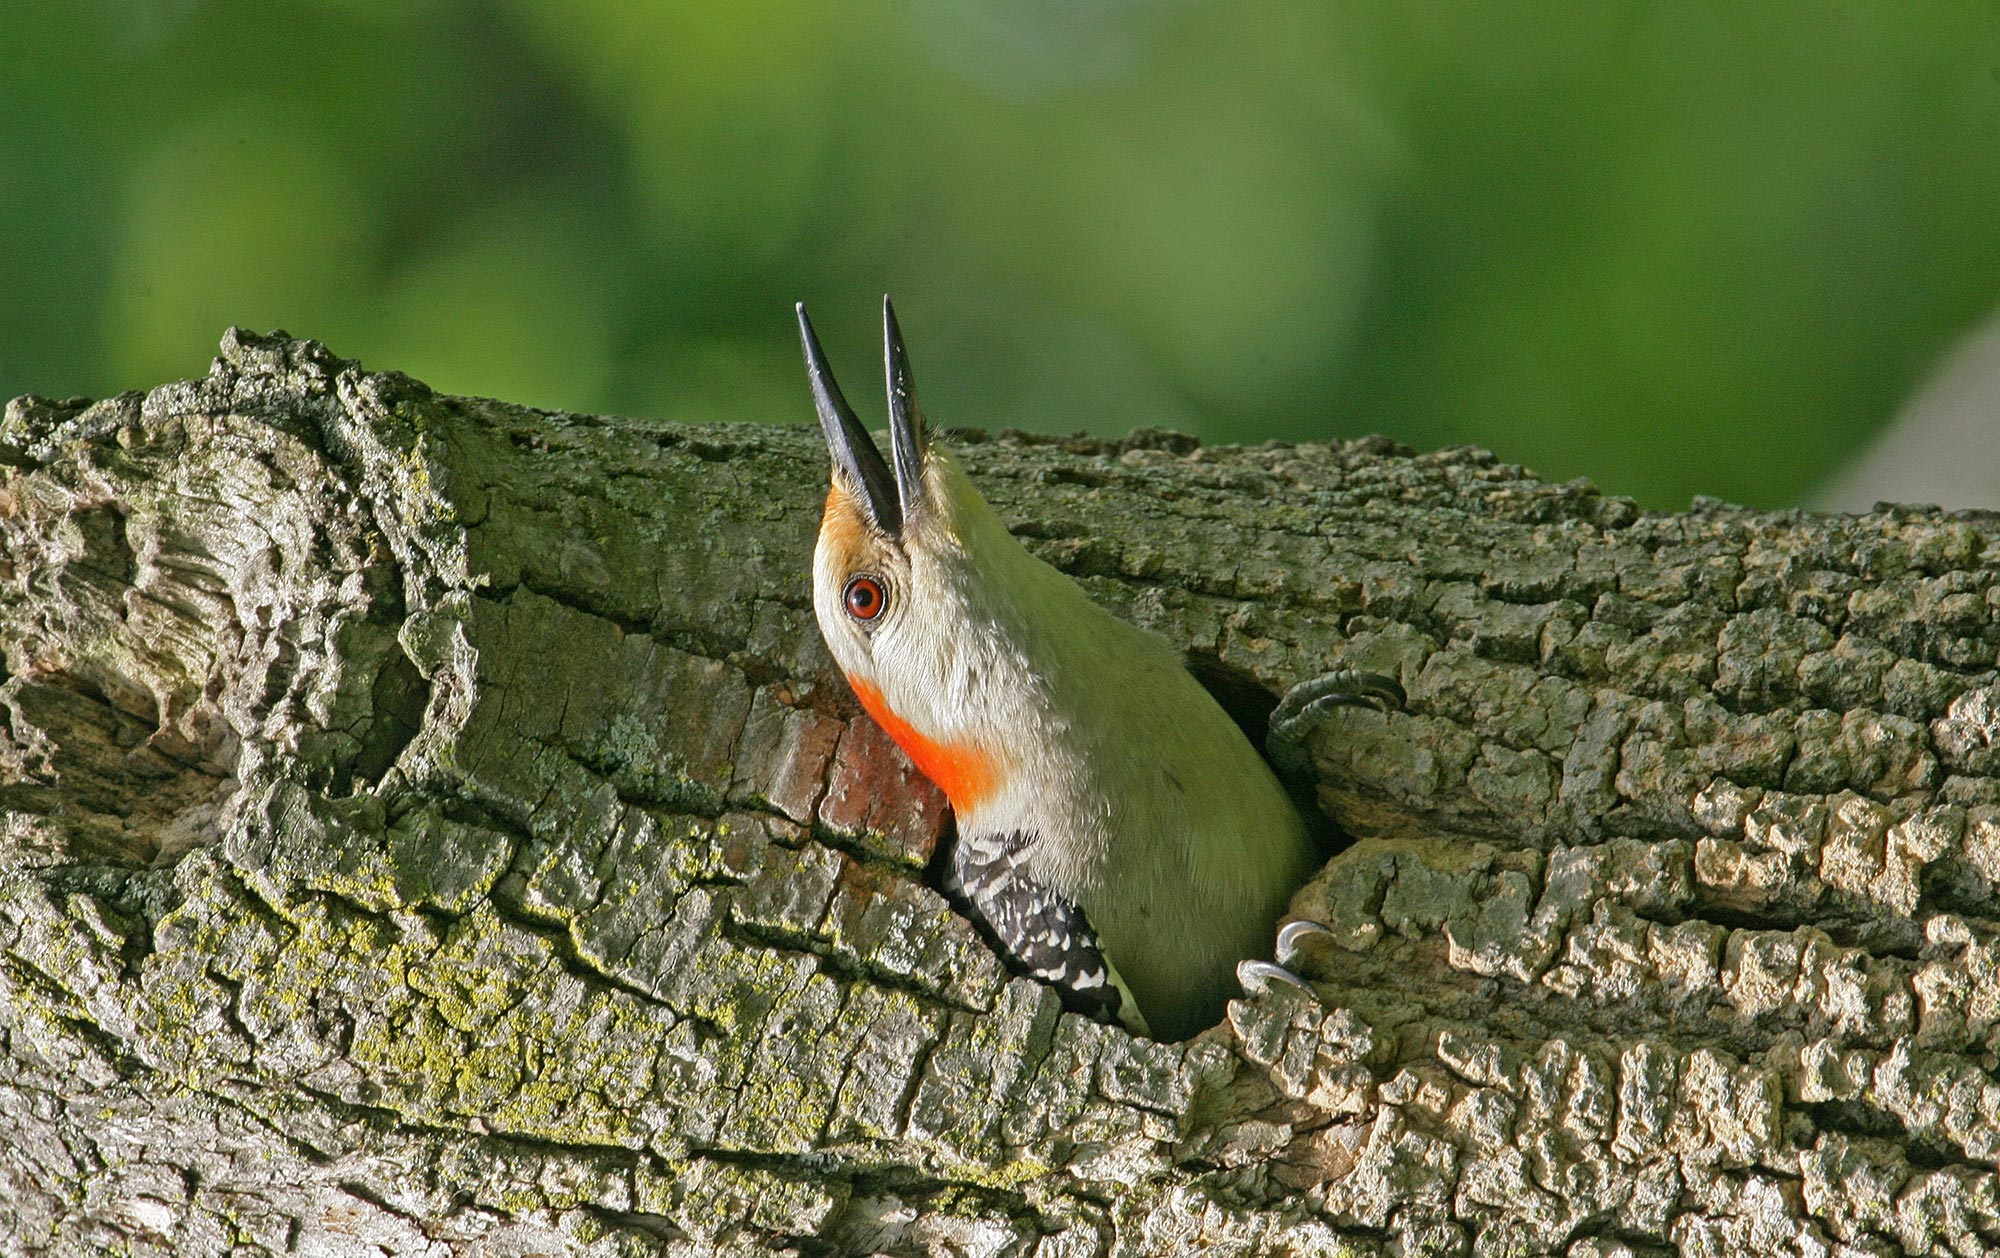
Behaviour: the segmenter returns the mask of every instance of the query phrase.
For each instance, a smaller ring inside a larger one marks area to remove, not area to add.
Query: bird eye
[[[878,617],[886,605],[886,593],[881,582],[873,576],[857,575],[849,580],[844,591],[844,603],[849,614],[858,620],[871,621]]]

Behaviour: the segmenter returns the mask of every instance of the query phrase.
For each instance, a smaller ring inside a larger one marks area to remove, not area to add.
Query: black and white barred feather
[[[1005,956],[1019,971],[1056,986],[1067,1008],[1105,1022],[1129,1021],[1138,1014],[1123,997],[1084,909],[1028,874],[1020,858],[1034,838],[1017,831],[1002,834],[960,835],[946,871],[946,891],[963,899],[1002,946]]]

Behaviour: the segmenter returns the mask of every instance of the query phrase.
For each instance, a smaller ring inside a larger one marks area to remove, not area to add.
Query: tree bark
[[[2000,580],[2000,517],[1898,509],[1853,518],[1757,513],[1712,503],[1661,517],[1579,484],[1547,485],[1472,449],[1416,455],[1384,441],[1214,450],[1156,431],[1113,442],[952,433],[974,479],[1029,545],[1118,611],[1174,640],[1253,733],[1282,689],[1340,662],[1400,676],[1406,712],[1338,711],[1313,738],[1321,807],[1353,836],[1294,906],[1337,932],[1307,964],[1324,1003],[1280,989],[1185,1045],[1154,1044],[1062,1013],[1050,989],[1010,976],[925,876],[946,821],[941,800],[856,708],[818,641],[806,581],[826,462],[810,427],[678,426],[450,398],[291,339],[232,333],[208,377],[96,403],[17,400],[0,428],[0,1246],[7,1254],[1553,1254],[1990,1252],[2000,1244]]]

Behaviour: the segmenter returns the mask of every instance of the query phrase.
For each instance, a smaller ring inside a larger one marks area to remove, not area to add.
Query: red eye
[[[880,581],[872,576],[861,575],[853,577],[847,584],[844,593],[844,603],[849,614],[858,620],[869,621],[879,616],[886,603],[886,593]]]

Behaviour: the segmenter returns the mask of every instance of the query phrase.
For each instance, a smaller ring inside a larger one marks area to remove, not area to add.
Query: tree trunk
[[[690,426],[557,414],[450,396],[334,358],[314,343],[232,333],[209,377],[94,404],[16,401],[0,429],[0,1246],[8,1254],[1490,1254],[1987,1252],[2000,1243],[2000,675],[2000,517],[1899,510],[1852,518],[1755,513],[1710,503],[1667,517],[1458,450],[1416,456],[1384,441],[1211,450],[1162,432],[1114,442],[952,434],[975,480],[1028,543],[1116,610],[1176,641],[1253,733],[1279,691],[1340,661],[1401,677],[1407,712],[1339,711],[1313,739],[1321,806],[1355,836],[1296,903],[1337,933],[1308,963],[1325,1004],[1279,989],[1186,1045],[1155,1044],[1061,1013],[1050,989],[1009,975],[925,875],[945,821],[941,800],[855,707],[813,627],[806,573],[827,467],[811,427]]]

